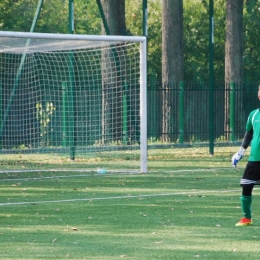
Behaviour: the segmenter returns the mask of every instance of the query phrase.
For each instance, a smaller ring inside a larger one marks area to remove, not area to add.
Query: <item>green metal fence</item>
[[[230,84],[221,83],[217,83],[213,93],[214,121],[213,133],[209,126],[210,116],[209,109],[210,105],[209,92],[209,88],[207,83],[202,83],[184,82],[177,86],[173,86],[167,89],[168,98],[174,105],[170,113],[170,118],[171,132],[165,133],[162,130],[162,96],[166,89],[161,87],[154,82],[150,82],[148,90],[148,140],[151,142],[160,142],[165,139],[164,136],[169,134],[171,143],[185,143],[194,144],[203,142],[208,144],[211,133],[214,137],[214,142],[232,142],[239,141],[243,138],[245,131],[245,124],[250,111],[259,107],[259,102],[257,96],[259,82],[246,82],[240,85],[231,82]]]
[[[243,6],[243,45],[243,83],[239,85],[232,83],[225,83],[225,52],[226,30],[226,9],[225,0],[215,1],[211,0],[203,1],[183,0],[184,69],[183,83],[174,86],[162,86],[162,32],[162,5],[160,0],[151,1],[143,0],[125,0],[125,27],[119,32],[123,35],[148,35],[148,76],[149,80],[148,93],[148,141],[153,142],[186,143],[206,143],[210,145],[213,136],[214,142],[233,142],[241,140],[244,134],[246,120],[250,111],[258,107],[257,90],[260,78],[260,64],[259,60],[260,54],[260,29],[258,25],[260,17],[260,1],[244,1]],[[17,5],[5,7],[0,15],[0,29],[6,31],[27,31],[31,28],[37,32],[68,33],[68,20],[72,23],[71,3],[75,1],[74,14],[75,34],[102,34],[101,23],[105,27],[107,35],[111,33],[107,27],[105,18],[100,5],[101,1],[84,0],[76,1],[69,0],[65,1],[52,0],[38,1],[38,9],[36,1],[26,1],[19,0]],[[3,137],[6,146],[19,145],[19,136],[28,136],[28,131],[22,132],[15,114],[13,114],[15,128],[13,140],[7,145],[7,140]],[[23,109],[29,109],[27,104],[20,103],[16,106],[23,119]],[[21,95],[26,101],[30,94],[21,89],[17,89],[17,96]],[[171,102],[170,111],[164,111],[163,102]],[[170,113],[169,122],[164,122],[162,113]],[[5,95],[9,95],[9,89],[3,89],[3,83],[1,93],[3,100]],[[38,14],[43,3],[43,11],[38,20],[32,18]],[[7,104],[3,102],[1,107],[2,111]],[[3,68],[4,73],[13,69]],[[5,131],[14,131],[7,126]],[[117,1],[113,1],[115,8],[117,7]],[[83,99],[84,89],[80,93]],[[0,112],[0,117],[4,118],[4,114]],[[30,124],[37,124],[32,119]],[[171,127],[163,127],[165,123]],[[169,129],[166,133],[163,129]]]

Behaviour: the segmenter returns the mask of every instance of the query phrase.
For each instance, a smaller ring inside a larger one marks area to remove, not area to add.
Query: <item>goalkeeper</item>
[[[245,151],[248,147],[251,142],[251,150],[248,161],[241,180],[240,185],[242,188],[242,194],[240,198],[241,202],[243,217],[235,226],[243,226],[252,225],[252,214],[251,210],[252,198],[252,192],[255,185],[260,184],[260,109],[256,109],[249,114],[248,119],[246,125],[246,132],[241,146],[239,150],[232,158],[232,166],[236,167],[239,161],[244,155]],[[260,85],[258,91],[258,97],[260,101]]]

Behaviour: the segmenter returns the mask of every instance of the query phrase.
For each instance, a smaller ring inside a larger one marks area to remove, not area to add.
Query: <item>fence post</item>
[[[179,84],[179,143],[181,143],[181,145],[184,141],[184,109],[184,84],[182,80]]]
[[[3,125],[2,118],[2,85],[0,81],[0,129],[2,129],[2,123]],[[2,139],[3,141],[2,135],[4,134],[1,134],[0,137],[0,150],[2,150]]]
[[[235,86],[234,82],[230,82],[230,141],[232,141],[233,142],[235,138],[234,135],[235,117],[235,112],[234,114],[235,108]]]
[[[124,86],[122,87],[124,88],[123,91],[122,103],[123,107],[122,109],[123,123],[123,128],[122,126],[123,134],[123,144],[125,144],[126,145],[128,141],[128,120],[127,122],[128,116],[128,112],[127,95],[128,87],[126,83],[127,82],[123,82]]]
[[[209,0],[209,153],[214,156],[214,135],[215,129],[214,124],[215,120],[214,109],[214,0]]]
[[[67,146],[67,114],[67,97],[66,99],[67,91],[67,84],[66,82],[62,82],[62,146],[65,147]]]

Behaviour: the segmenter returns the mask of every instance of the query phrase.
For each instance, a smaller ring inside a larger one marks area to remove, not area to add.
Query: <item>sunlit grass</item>
[[[64,172],[26,173],[1,174],[0,185],[0,216],[1,222],[0,231],[1,259],[91,259],[95,260],[134,259],[188,259],[258,259],[259,253],[260,209],[257,203],[257,198],[260,194],[260,189],[254,189],[253,212],[253,226],[247,227],[235,227],[235,223],[241,218],[241,211],[239,199],[241,192],[239,184],[247,158],[242,159],[237,170],[231,168],[229,154],[236,150],[232,148],[225,150],[222,157],[220,151],[213,157],[208,155],[204,148],[191,158],[188,150],[182,149],[183,154],[176,151],[178,156],[173,157],[172,151],[153,151],[154,155],[160,156],[158,160],[149,161],[149,174],[124,174],[108,173],[100,176],[94,172],[86,173]]]

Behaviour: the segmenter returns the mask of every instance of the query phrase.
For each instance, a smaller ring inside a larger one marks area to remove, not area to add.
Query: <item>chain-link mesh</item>
[[[209,142],[210,130],[209,122],[211,118],[214,122],[214,142],[240,141],[244,135],[246,119],[250,111],[258,107],[257,90],[260,80],[260,53],[259,23],[260,15],[259,11],[260,1],[245,1],[243,8],[243,56],[243,69],[242,82],[231,87],[232,82],[225,82],[225,70],[226,10],[225,0],[214,1],[214,92],[214,107],[213,120],[210,111],[210,83],[209,64],[210,60],[209,49],[209,39],[210,35],[209,22],[209,1],[183,0],[183,9],[184,61],[183,95],[181,95],[180,84],[170,83],[168,87],[162,84],[162,6],[160,0],[148,1],[148,128],[148,138],[150,143],[161,142],[177,143],[182,142],[188,143]],[[1,9],[0,18],[0,30],[9,31],[29,31],[32,23],[37,5],[37,1],[27,0],[18,0],[14,6],[11,0],[5,0],[0,5]],[[34,32],[63,33],[68,33],[69,1],[61,0],[45,0]],[[78,0],[73,2],[75,6],[74,25],[76,34],[102,34],[102,16],[98,4],[103,1],[83,0]],[[120,33],[124,35],[143,35],[143,0],[125,0],[125,28],[121,28]],[[118,0],[109,1],[116,7]],[[116,17],[110,17],[109,19],[116,21]]]

